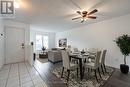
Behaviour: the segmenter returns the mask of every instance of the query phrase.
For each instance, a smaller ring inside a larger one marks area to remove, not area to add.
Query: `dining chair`
[[[73,52],[75,53],[79,53],[79,52],[78,48],[73,48]]]
[[[79,68],[78,64],[71,63],[69,57],[68,52],[65,50],[61,50],[62,57],[63,63],[62,71],[61,78],[63,77],[64,70],[66,69],[68,74],[67,81],[68,83],[70,72],[71,70],[76,69],[77,69],[77,76],[78,74],[78,66]]]
[[[88,52],[90,55],[90,57],[96,58],[95,57],[98,50],[97,48],[90,48],[89,47]]]
[[[88,48],[84,48],[85,52],[89,51],[88,50]]]
[[[77,54],[77,55],[81,52],[77,49],[79,48],[76,48],[76,47],[72,49],[72,54]],[[77,63],[80,61],[76,59],[71,59],[72,62]]]
[[[90,48],[88,49],[89,57],[94,63],[96,56],[96,54],[98,50],[97,48]]]
[[[66,49],[69,54],[73,53],[72,52],[71,48],[72,50],[71,45],[68,45],[68,47]]]
[[[102,71],[104,75],[104,69],[106,74],[107,71],[106,70],[105,62],[106,54],[107,50],[103,50],[100,62]]]
[[[95,62],[88,62],[84,64],[84,67],[89,69],[94,70],[95,76],[95,77],[98,83],[97,72],[97,70],[101,79],[102,79],[102,76],[101,76],[99,68],[100,68],[100,61],[101,51],[98,51],[96,54]]]
[[[89,48],[88,51],[93,53],[98,51],[98,49],[96,48]]]
[[[71,48],[67,48],[66,50],[70,55],[72,53]]]

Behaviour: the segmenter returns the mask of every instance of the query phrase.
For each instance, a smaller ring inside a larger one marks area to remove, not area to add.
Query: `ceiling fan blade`
[[[79,11],[76,12],[81,15],[81,12]]]
[[[81,18],[83,17],[75,17],[77,18],[73,18],[72,20],[75,20]]]
[[[87,15],[90,15],[95,13],[99,11],[96,9],[94,9],[94,10],[88,13]]]
[[[89,16],[86,18],[96,19],[98,17],[94,16]]]

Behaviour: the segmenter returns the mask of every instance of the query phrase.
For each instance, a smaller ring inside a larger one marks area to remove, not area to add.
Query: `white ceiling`
[[[130,13],[130,0],[21,0],[20,7],[21,8],[16,9],[16,15],[14,19],[12,20],[15,20],[31,24],[31,26],[41,29],[46,29],[49,31],[55,31],[55,32],[68,30],[74,28],[86,25],[88,24],[97,22],[109,19],[120,16],[125,15],[129,13]],[[82,23],[80,23],[80,20],[72,21],[71,19],[74,17],[80,16],[75,12],[78,10],[86,10],[90,11],[94,9],[98,9],[99,11],[95,14],[98,18],[95,20],[87,20],[86,22]]]

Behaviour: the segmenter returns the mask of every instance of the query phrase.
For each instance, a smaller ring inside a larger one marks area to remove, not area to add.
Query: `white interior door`
[[[24,46],[25,40],[24,35],[25,31],[24,33],[24,29],[17,28],[11,27],[6,27],[5,31],[6,33],[5,32],[6,36],[5,34],[6,38],[6,51],[5,49],[6,53],[6,64],[11,63],[20,62],[25,60],[25,56],[24,51],[25,53]]]

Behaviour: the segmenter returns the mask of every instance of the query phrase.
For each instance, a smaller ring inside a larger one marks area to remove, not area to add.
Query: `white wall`
[[[33,57],[34,50],[32,45],[28,45],[26,46],[27,50],[28,61],[30,65],[33,65],[34,64]]]
[[[3,66],[4,62],[4,36],[2,36],[0,35],[0,68]],[[2,34],[4,35],[4,30],[2,20],[0,17],[0,34]]]
[[[20,28],[25,30],[25,61],[29,60],[28,59],[26,46],[30,44],[30,24],[23,23],[16,21],[9,20],[5,20],[4,22],[4,26],[5,28],[9,26],[9,27],[13,27]],[[6,53],[6,52],[5,51],[5,53]]]
[[[30,41],[33,42],[34,42],[34,52],[36,48],[35,49],[36,39],[36,34],[44,34],[49,36],[49,49],[54,48],[55,48],[55,33],[51,32],[47,32],[43,30],[33,29],[31,29],[30,32]]]
[[[114,67],[119,68],[120,63],[123,63],[123,57],[121,53],[113,40],[116,40],[114,39],[122,34],[129,34],[130,36],[130,14],[128,15],[127,15],[112,19],[104,21],[98,23],[92,24],[78,28],[69,30],[70,31],[61,32],[57,33],[56,36],[56,44],[58,47],[58,40],[61,38],[67,38],[68,42],[68,45],[70,45],[74,47],[77,47],[81,49],[86,48],[95,48],[106,49],[108,50],[106,58],[106,64]],[[130,65],[130,56],[126,59],[128,59],[127,63]]]

